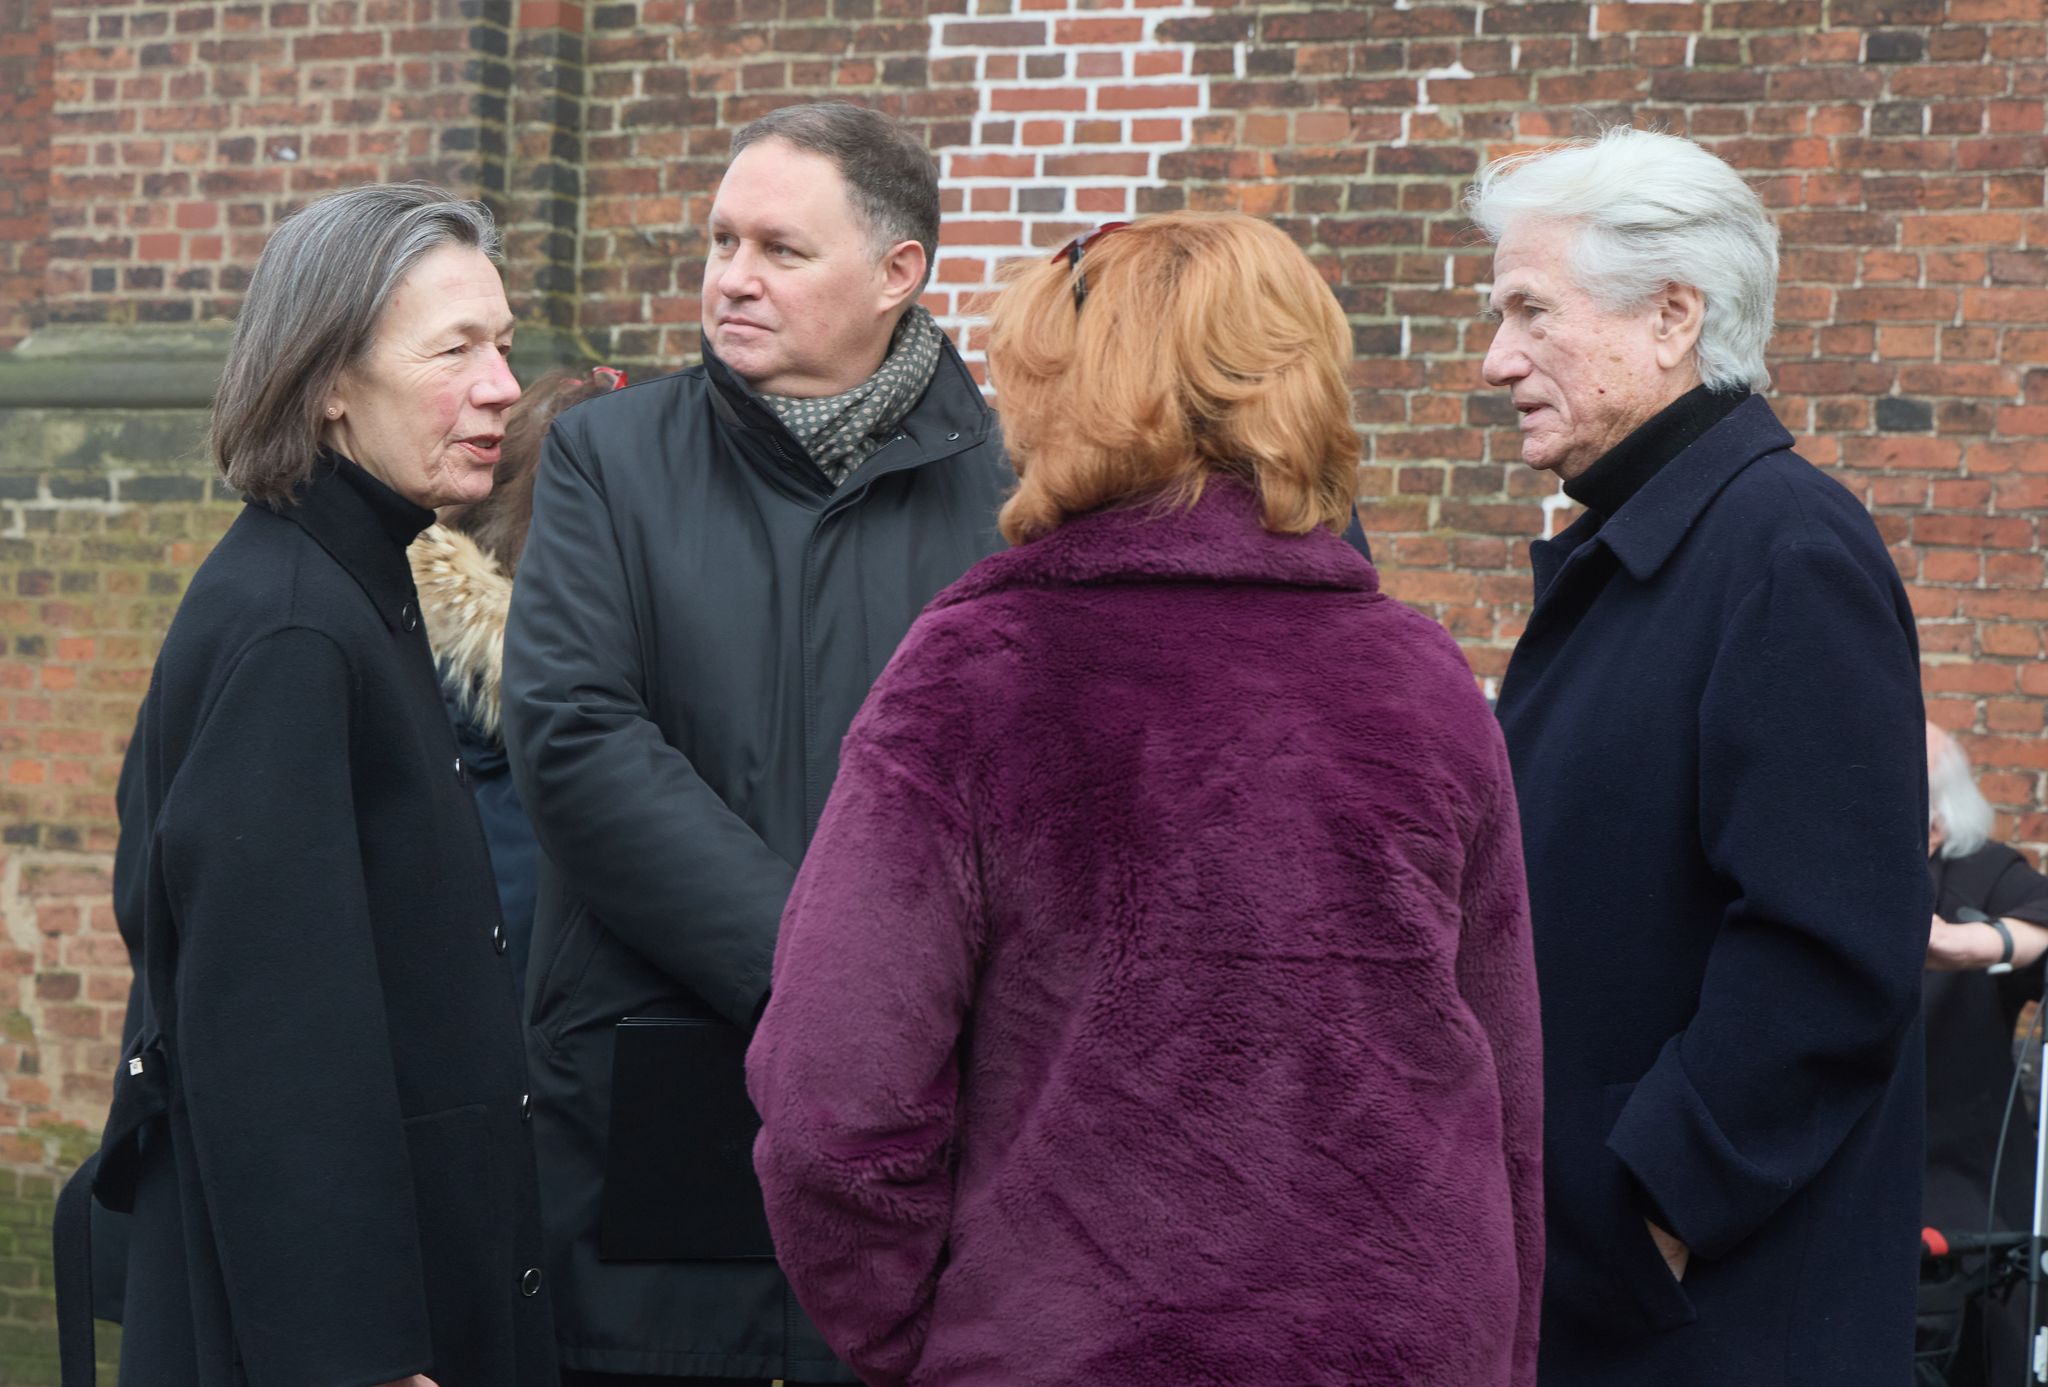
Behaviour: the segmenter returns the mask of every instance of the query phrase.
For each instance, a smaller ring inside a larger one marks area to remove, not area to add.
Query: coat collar
[[[1598,537],[1637,581],[1648,581],[1665,563],[1710,504],[1735,476],[1761,457],[1790,448],[1794,441],[1762,396],[1751,395],[1653,476],[1610,518],[1589,511],[1552,540],[1535,542],[1532,552],[1536,592],[1542,594],[1570,554],[1589,539]]]
[[[1070,519],[1048,534],[986,559],[935,599],[933,606],[954,605],[1001,589],[1159,581],[1258,584],[1377,592],[1378,578],[1372,566],[1341,537],[1322,528],[1305,535],[1274,534],[1263,528],[1256,493],[1236,480],[1211,476],[1192,508],[1161,499],[1107,508]]]
[[[413,504],[343,456],[328,451],[316,465],[311,482],[281,514],[304,530],[360,585],[390,629],[412,631],[421,624],[406,546],[435,520],[433,512]]]
[[[726,427],[752,434],[770,446],[752,452],[763,456],[765,464],[803,493],[834,502],[863,490],[874,478],[956,454],[979,444],[996,427],[994,416],[953,344],[941,334],[940,359],[929,387],[898,426],[899,442],[887,445],[859,467],[836,489],[751,387],[716,356],[707,338],[701,339],[701,354],[713,410]]]

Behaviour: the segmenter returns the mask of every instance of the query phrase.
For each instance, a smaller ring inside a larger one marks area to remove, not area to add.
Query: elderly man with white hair
[[[2048,882],[2020,852],[1991,838],[1996,815],[1974,782],[1967,757],[1952,735],[1930,723],[1926,735],[1929,794],[1929,866],[1935,897],[1928,944],[1923,1002],[1928,1090],[1923,1223],[1949,1234],[2028,1229],[2033,1211],[2035,1128],[2023,1112],[2006,1122],[2014,1072],[2013,1036],[2024,1004],[2042,996],[2044,952],[2048,952]],[[1946,1376],[1951,1387],[2019,1382],[2027,1361],[2025,1297],[1997,1300],[1974,1299],[1956,1341],[1960,1353]]]
[[[1906,594],[1870,517],[1847,491],[1802,459],[1762,395],[1776,277],[1776,233],[1756,196],[1725,163],[1683,138],[1621,129],[1485,169],[1468,206],[1495,249],[1490,303],[1500,323],[1482,370],[1513,401],[1526,465],[1552,473],[1585,513],[1560,534],[1532,545],[1534,604],[1498,697],[1523,817],[1545,1033],[1547,1269],[1541,1369],[1547,1383],[1903,1387],[1911,1378],[1923,1104],[1917,1005],[1930,916],[1917,638]]]

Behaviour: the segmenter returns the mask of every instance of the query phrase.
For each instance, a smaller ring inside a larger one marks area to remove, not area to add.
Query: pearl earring
[[[338,418],[341,412],[338,407],[328,407],[326,413],[329,418]]]

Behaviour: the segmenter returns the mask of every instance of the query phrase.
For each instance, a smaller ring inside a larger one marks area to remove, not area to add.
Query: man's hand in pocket
[[[1674,1279],[1682,1282],[1689,1262],[1689,1248],[1675,1236],[1646,1219],[1646,1226],[1660,1254],[1666,1263]]]

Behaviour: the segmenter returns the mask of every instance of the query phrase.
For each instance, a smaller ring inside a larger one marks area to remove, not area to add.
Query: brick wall
[[[0,8],[0,351],[13,347],[28,331],[31,303],[39,296],[47,251],[48,150],[53,54],[49,0],[17,0]]]
[[[292,0],[263,4],[90,4],[53,0],[56,49],[50,199],[52,234],[41,309],[49,322],[181,323],[228,317],[278,212],[323,191],[369,180],[419,178],[502,191],[507,38],[500,4],[415,3],[411,0]]]
[[[831,94],[871,103],[920,126],[941,158],[948,229],[928,302],[975,356],[976,307],[1006,257],[1044,253],[1095,221],[1181,207],[1244,209],[1288,228],[1328,276],[1355,325],[1357,407],[1368,445],[1359,488],[1389,589],[1447,623],[1484,681],[1498,677],[1525,612],[1527,539],[1570,517],[1551,484],[1520,466],[1511,411],[1476,378],[1488,331],[1475,317],[1490,259],[1457,212],[1458,195],[1485,158],[1622,119],[1697,137],[1754,178],[1785,232],[1773,401],[1808,453],[1869,503],[1914,594],[1933,716],[1964,734],[2008,834],[2038,852],[2048,844],[2048,671],[2039,643],[2048,608],[2048,213],[2043,210],[2048,33],[2044,0],[1715,0],[1711,3],[1150,3],[1134,0],[198,0],[170,5],[17,0],[0,8],[0,677],[0,1164],[30,1177],[63,1168],[97,1119],[124,975],[105,909],[110,787],[153,647],[189,571],[233,509],[212,490],[196,443],[204,395],[125,400],[111,384],[80,404],[75,377],[115,381],[105,334],[207,352],[276,216],[319,190],[371,178],[430,177],[487,197],[508,229],[508,281],[527,329],[644,373],[694,354],[703,222],[733,127],[779,104]],[[9,371],[71,362],[57,385],[11,388]]]

